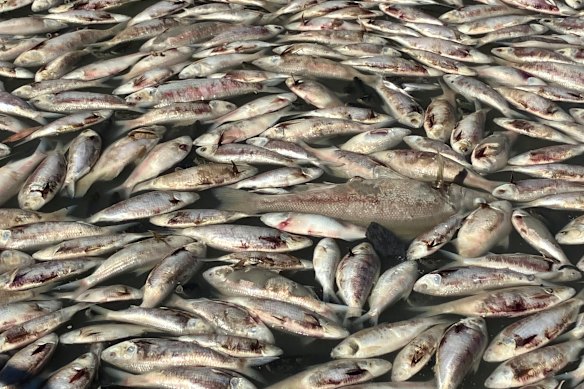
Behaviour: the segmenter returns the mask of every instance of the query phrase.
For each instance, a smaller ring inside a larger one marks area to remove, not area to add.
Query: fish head
[[[529,213],[526,211],[521,209],[517,209],[513,211],[511,219],[514,226],[519,230],[525,225],[525,219],[531,217]]]
[[[18,66],[31,67],[36,66],[43,65],[45,58],[41,52],[33,48],[33,49],[24,52],[19,55],[14,61],[14,65]]]
[[[557,300],[563,301],[567,300],[575,295],[576,293],[575,289],[574,289],[570,287],[560,286],[556,286],[558,287],[548,287],[543,289],[545,293],[553,295],[559,299]]]
[[[125,97],[125,100],[128,105],[139,107],[149,107],[155,104],[155,99],[154,97],[158,88],[152,87],[147,87],[131,94]]]
[[[256,389],[256,386],[253,384],[248,380],[242,377],[234,377],[229,380],[229,384],[227,386],[228,388],[233,389]]]
[[[566,282],[577,281],[582,279],[582,272],[577,268],[570,265],[562,265],[555,271],[555,275],[553,278],[553,282]]]
[[[556,234],[556,239],[558,243],[563,244],[574,244],[574,242],[582,242],[584,238],[584,229],[576,226],[565,228],[560,231]]]
[[[266,145],[270,140],[269,138],[265,137],[255,137],[253,138],[247,139],[246,142],[248,144],[254,145],[260,147],[262,147]]]
[[[210,145],[216,145],[220,144],[221,140],[221,133],[217,132],[210,132],[212,131],[205,133],[198,137],[193,141],[193,144],[197,146]]]
[[[12,232],[9,230],[1,230],[0,233],[0,244],[3,245],[10,241],[12,237]]]
[[[584,5],[584,1],[582,0],[567,0],[565,1],[568,6],[574,9],[580,9]]]
[[[349,331],[341,326],[328,320],[320,320],[320,324],[324,333],[326,334],[328,339],[343,339],[350,335]]]
[[[16,89],[12,91],[12,94],[17,97],[25,99],[32,95],[34,90],[33,87],[36,83],[30,83],[32,84],[27,84],[17,88]]]
[[[405,115],[405,116],[403,120],[407,122],[411,127],[415,128],[419,128],[423,125],[424,117],[422,113],[416,111],[412,111]]]
[[[503,360],[501,359],[506,359],[511,356],[514,356],[517,346],[516,342],[514,338],[510,336],[502,336],[493,340],[489,346],[488,346],[483,355],[483,359],[488,362],[495,362]]]
[[[172,192],[172,198],[170,199],[170,203],[179,205],[182,203],[183,205],[187,205],[192,203],[198,200],[201,197],[195,192],[180,192],[176,191],[178,192]]]
[[[324,174],[324,172],[322,169],[314,167],[315,168],[301,168],[300,170],[300,174],[304,177],[308,179],[313,180],[318,178]]]
[[[453,74],[445,74],[447,75],[443,75],[443,80],[449,85],[454,85],[461,77],[461,76]]]
[[[371,358],[367,359],[354,361],[359,369],[368,371],[372,376],[377,377],[382,375],[389,371],[392,367],[392,363],[386,360],[379,358]]]
[[[211,159],[213,155],[215,155],[219,146],[215,145],[205,145],[207,146],[203,146],[199,147],[195,150],[196,154],[202,157],[207,159]]]
[[[439,273],[430,273],[423,276],[416,281],[414,285],[413,290],[420,293],[424,293],[430,291],[434,291],[439,289],[441,285],[442,277]]]
[[[406,256],[408,260],[412,260],[420,259],[426,257],[429,253],[429,247],[428,243],[421,240],[416,240],[411,243],[407,251]]]
[[[338,345],[334,347],[330,354],[331,358],[337,359],[344,358],[351,358],[358,357],[360,350],[360,346],[358,342],[353,338],[347,338]]]
[[[501,364],[485,381],[484,386],[489,389],[508,388],[510,382],[514,382],[516,378],[516,373],[513,369],[509,364]],[[524,367],[527,368],[527,366]]]
[[[282,62],[282,58],[278,55],[274,55],[276,56],[269,56],[262,58],[257,59],[253,61],[252,62],[253,65],[265,70],[270,70],[272,69],[277,70],[277,68]]]
[[[109,347],[102,351],[101,355],[101,359],[113,365],[117,365],[121,362],[126,361],[131,361],[136,359],[139,350],[137,345],[132,341],[124,341]]]
[[[27,193],[25,197],[21,201],[19,198],[20,207],[24,210],[28,210],[35,211],[39,209],[44,206],[46,202],[46,198],[44,196],[44,192],[36,191],[35,192]]]
[[[232,273],[235,269],[232,266],[227,265],[223,266],[217,266],[212,268],[208,270],[203,273],[203,277],[208,283],[212,285],[221,284],[226,281],[228,275]]]
[[[44,95],[37,96],[29,100],[29,102],[33,105],[38,108],[43,109],[50,107],[54,98],[54,94],[42,94]]]
[[[200,258],[205,256],[206,254],[206,247],[207,247],[204,243],[200,242],[192,242],[194,243],[190,243],[185,246],[184,245],[184,249],[188,251],[196,257]]]
[[[276,35],[277,35],[285,31],[286,30],[284,26],[278,25],[265,25],[264,28],[268,30],[271,34]]]
[[[214,100],[208,103],[214,113],[218,115],[223,115],[228,113],[236,109],[237,107],[236,105],[230,102],[221,100]]]
[[[496,197],[501,198],[499,199],[511,200],[515,199],[519,193],[519,190],[517,189],[517,185],[513,184],[503,184],[495,188],[491,194]]]
[[[472,144],[469,140],[465,139],[461,139],[452,143],[451,148],[456,152],[463,155],[468,155],[472,150],[473,145]]]

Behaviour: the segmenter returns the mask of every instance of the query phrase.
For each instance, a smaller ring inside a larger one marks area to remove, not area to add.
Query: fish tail
[[[347,311],[346,311],[344,320],[343,325],[344,323],[345,327],[349,325],[350,323],[350,319],[356,317],[360,317],[362,314],[362,309],[359,307],[348,307]]]
[[[378,320],[376,315],[372,315],[371,311],[369,311],[357,319],[353,322],[353,325],[357,326],[361,326],[368,322],[372,323],[372,325],[376,325]]]
[[[83,293],[93,286],[93,282],[90,280],[90,276],[79,281],[79,286],[74,292],[70,293],[70,298],[74,300],[76,299]]]
[[[325,289],[327,290],[323,290],[323,300],[326,302],[331,302],[335,304],[340,304],[341,302],[340,300],[334,291],[329,289]]]
[[[96,177],[91,171],[90,173],[81,178],[77,183],[74,193],[75,197],[77,198],[82,197],[88,192],[92,185],[96,182],[98,177]]]
[[[231,211],[244,212],[248,214],[256,214],[259,210],[258,203],[261,195],[250,193],[246,191],[229,188],[217,188],[213,190],[213,194],[220,202],[218,208]]]
[[[63,191],[66,193],[69,198],[75,198],[75,181],[71,180],[67,181],[65,181],[62,191]]]

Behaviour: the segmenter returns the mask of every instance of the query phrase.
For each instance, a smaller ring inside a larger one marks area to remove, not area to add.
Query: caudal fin
[[[258,201],[261,195],[250,193],[246,191],[223,187],[221,188],[217,188],[212,191],[214,196],[220,201],[218,208],[224,210],[243,212],[249,214],[254,214],[258,212]]]

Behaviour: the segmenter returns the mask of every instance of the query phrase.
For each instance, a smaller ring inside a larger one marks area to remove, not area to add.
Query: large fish
[[[221,202],[220,207],[227,210],[244,211],[248,213],[267,212],[300,212],[324,215],[352,222],[358,225],[366,226],[373,222],[383,225],[401,237],[410,238],[445,220],[450,216],[462,210],[472,209],[477,201],[486,200],[490,195],[454,185],[450,185],[443,189],[435,189],[429,184],[407,179],[386,179],[364,180],[356,179],[347,183],[327,186],[289,194],[277,195],[259,195],[226,188],[215,189],[214,194]]]

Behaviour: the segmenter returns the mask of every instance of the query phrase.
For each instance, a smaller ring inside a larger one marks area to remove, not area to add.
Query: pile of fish
[[[584,8],[581,0],[482,0],[468,5],[459,0],[209,0],[12,0],[0,2],[0,132],[0,388],[82,388],[114,386],[160,388],[312,388],[584,388],[584,319],[581,281],[584,264]]]

